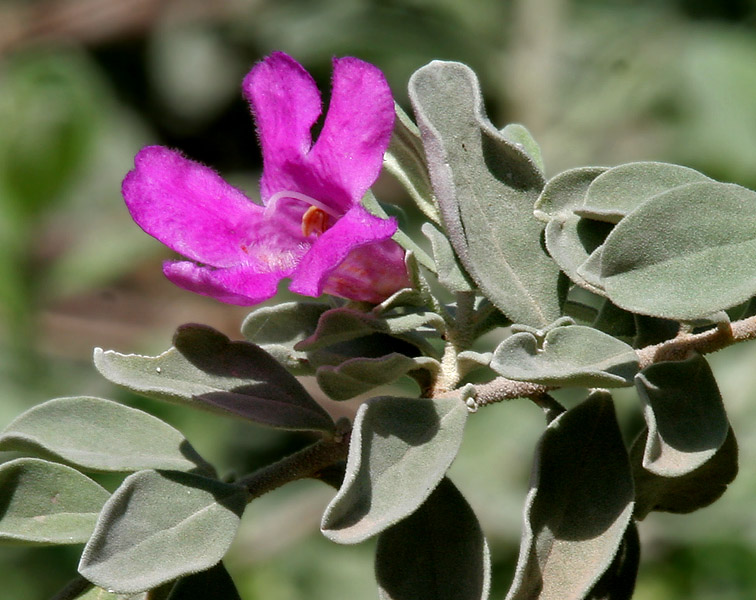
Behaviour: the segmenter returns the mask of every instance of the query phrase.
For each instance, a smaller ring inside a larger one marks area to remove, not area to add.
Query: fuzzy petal
[[[159,146],[150,146],[141,150],[135,157],[135,169],[129,172],[122,184],[122,194],[133,219],[143,230],[177,252],[190,259],[217,267],[225,267],[237,264],[248,257],[242,248],[249,244],[249,240],[262,216],[264,209],[250,201],[243,193],[226,182],[210,168],[185,158],[178,152]]]
[[[309,73],[294,59],[282,52],[275,52],[252,68],[244,80],[242,88],[255,117],[263,156],[263,173],[261,188],[263,199],[282,189],[294,189],[295,185],[290,180],[292,162],[295,173],[312,146],[311,128],[321,114],[322,106],[319,90]]]
[[[292,275],[290,290],[296,293],[317,297],[323,292],[327,279],[347,257],[352,251],[363,246],[388,239],[395,233],[397,226],[395,220],[382,219],[371,214],[359,205],[351,209],[318,239],[303,258]],[[371,284],[367,281],[366,286]]]
[[[243,306],[249,306],[257,304],[272,297],[276,294],[278,284],[283,276],[281,272],[263,273],[256,272],[245,266],[240,266],[222,269],[214,269],[197,265],[191,262],[164,262],[163,272],[169,280],[180,287],[199,294],[211,297],[226,303]]]
[[[395,114],[394,103],[390,89],[382,72],[374,66],[355,58],[334,59],[332,97],[321,133],[307,158],[312,170],[326,175],[333,185],[345,190],[355,204],[361,199],[365,192],[376,180],[381,170],[384,153],[388,147],[393,129]]]

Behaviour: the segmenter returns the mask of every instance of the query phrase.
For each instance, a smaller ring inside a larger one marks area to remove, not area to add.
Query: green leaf
[[[415,511],[428,497],[443,477],[459,449],[468,412],[466,406],[458,397],[430,399],[422,398],[405,398],[384,396],[374,398],[361,406],[356,416],[347,461],[345,478],[341,488],[324,513],[321,526],[323,533],[330,539],[339,543],[357,543],[384,530]]]
[[[220,562],[208,570],[184,577],[178,581],[166,600],[207,600],[211,599],[224,600],[242,600],[235,585],[224,565]]]
[[[232,342],[224,335],[209,327],[198,325],[185,325],[178,329],[174,339],[174,347],[158,356],[125,355],[110,351],[95,350],[94,361],[99,372],[109,380],[146,396],[199,408],[283,429],[333,431],[333,421],[294,377],[272,357],[259,347],[248,342]]]
[[[13,450],[31,453],[58,461],[62,461],[82,469],[97,471],[135,471],[145,469],[166,469],[182,471],[200,470],[213,473],[212,467],[205,462],[179,431],[148,413],[107,400],[90,397],[72,397],[51,400],[32,408],[15,419],[0,435],[0,450]]]
[[[587,596],[587,600],[631,600],[634,591],[640,559],[640,543],[637,525],[631,520],[613,562],[599,580]]]
[[[604,392],[595,392],[584,402],[557,417],[548,426],[537,448],[530,490],[526,501],[523,538],[514,582],[507,600],[559,600],[585,597],[611,565],[630,523],[633,507],[634,492],[630,467],[610,396]]]
[[[397,337],[408,342],[423,345],[424,340],[417,333],[420,328],[424,328],[428,331],[441,331],[445,325],[442,317],[435,313],[421,309],[411,310],[404,314],[379,316],[344,307],[329,310],[321,316],[315,333],[295,346],[297,350],[303,350],[310,351],[315,350],[375,333],[381,333]]]
[[[642,463],[643,467],[654,474],[666,477],[679,477],[694,471],[714,456],[727,438],[729,423],[715,378],[706,360],[700,355],[696,354],[684,361],[664,361],[650,365],[636,376],[636,388],[643,403],[644,415],[648,428],[648,435]]]
[[[379,597],[383,600],[485,600],[488,596],[490,584],[490,558],[487,544],[475,514],[462,495],[448,478],[443,478],[431,495],[414,513],[381,533],[378,539],[376,554],[376,575],[379,586]]]
[[[689,168],[673,164],[654,162],[634,162],[614,167],[595,179],[588,189],[582,206],[575,209],[578,215],[615,224],[646,201],[654,196],[686,184],[700,182],[712,182],[711,179],[699,172]]]
[[[191,474],[168,471],[141,471],[128,476],[104,506],[94,532],[84,549],[79,566],[79,572],[98,586],[121,593],[133,593],[148,590],[179,577],[203,571],[216,564],[225,554],[233,539],[246,504],[247,493],[244,488]]]
[[[715,501],[726,491],[727,487],[736,477],[738,470],[738,448],[734,433],[730,427],[725,441],[716,453],[706,462],[693,471],[679,477],[665,477],[652,473],[643,467],[648,430],[644,429],[633,444],[630,453],[636,491],[635,519],[645,519],[649,512],[656,511],[675,513],[689,513],[709,505]]]
[[[586,167],[563,172],[550,180],[543,189],[535,205],[534,212],[537,218],[547,222],[545,233],[545,241],[548,252],[562,270],[574,283],[600,294],[600,288],[590,283],[578,273],[578,268],[587,261],[590,255],[604,240],[610,229],[604,223],[581,218],[573,211],[582,205],[584,197],[591,183],[607,169],[602,167]]]
[[[384,168],[390,173],[401,183],[420,210],[432,221],[440,225],[441,220],[436,202],[434,197],[419,131],[408,115],[396,104],[396,118],[393,132],[389,147],[384,157]]]
[[[241,333],[248,341],[258,345],[282,364],[291,372],[297,374],[310,374],[315,371],[309,366],[307,353],[294,350],[295,344],[315,332],[318,320],[323,313],[330,308],[327,304],[312,302],[287,302],[273,306],[259,308],[250,313],[241,325]]]
[[[122,594],[111,592],[94,585],[80,577],[69,583],[64,589],[62,589],[50,600],[162,600],[166,596],[157,594],[153,592],[146,592],[135,594]]]
[[[397,353],[392,353],[376,358],[354,358],[346,361],[337,366],[323,366],[318,369],[316,375],[319,386],[329,397],[335,400],[347,400],[381,385],[392,383],[404,375],[411,371],[423,368],[437,372],[441,366],[435,359],[424,357],[413,358]]]
[[[92,533],[99,513],[109,496],[106,490],[86,476],[67,466],[32,458],[20,458],[0,465],[0,541],[27,544],[74,544],[86,542]]]
[[[560,315],[560,307],[557,267],[541,246],[542,225],[533,216],[532,208],[544,184],[542,173],[528,154],[497,131],[484,115],[482,98],[476,76],[468,67],[459,63],[435,61],[415,72],[409,82],[409,91],[423,141],[432,181],[447,234],[462,264],[486,296],[513,321],[544,327]]]
[[[607,334],[592,328],[578,325],[570,325],[562,327],[555,327],[547,332],[540,347],[538,338],[529,332],[517,333],[504,340],[496,349],[490,365],[493,370],[510,379],[559,386],[604,387],[630,386],[638,369],[638,359],[634,350],[627,344]]]
[[[453,248],[447,237],[431,223],[425,223],[422,227],[422,233],[431,241],[433,256],[436,266],[439,283],[452,292],[471,292],[474,288],[469,277],[459,263]]]
[[[601,259],[601,276],[608,296],[617,305],[633,312],[677,320],[693,320],[744,302],[756,294],[756,279],[752,276],[756,269],[756,193],[736,185],[711,182],[688,184],[654,197],[623,219],[607,237]]]
[[[501,135],[508,141],[514,144],[524,151],[530,159],[538,168],[542,175],[545,173],[545,167],[540,147],[532,135],[523,125],[516,123],[510,123],[500,130]]]

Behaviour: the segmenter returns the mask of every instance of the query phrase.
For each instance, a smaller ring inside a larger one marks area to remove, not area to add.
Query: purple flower
[[[359,201],[378,176],[393,127],[394,107],[390,90],[380,70],[355,58],[334,59],[332,100],[319,137],[313,145],[311,131],[322,110],[320,94],[313,79],[301,65],[284,53],[275,53],[256,65],[245,78],[242,88],[255,117],[263,156],[261,195],[264,206],[257,205],[209,168],[182,156],[179,152],[159,146],[144,147],[135,157],[135,168],[124,179],[122,193],[133,219],[143,230],[190,260],[165,262],[164,275],[181,287],[231,304],[252,305],[274,296],[281,278],[291,278],[290,289],[297,293],[315,297],[324,292],[350,299],[378,303],[402,287],[410,286],[404,263],[404,250],[389,238],[396,232],[396,222],[371,215],[361,205]]]

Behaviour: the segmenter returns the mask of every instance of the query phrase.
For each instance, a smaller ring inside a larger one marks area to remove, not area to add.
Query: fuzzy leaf
[[[648,428],[648,436],[644,453],[643,467],[654,474],[666,477],[680,477],[695,470],[709,460],[719,449],[727,437],[729,425],[720,393],[714,376],[706,360],[698,353],[685,361],[666,361],[653,364],[636,375],[636,387],[644,407],[644,415]]]
[[[391,353],[382,357],[374,358],[358,358],[350,359],[337,366],[324,366],[318,369],[316,375],[319,386],[329,397],[335,400],[347,400],[381,385],[392,383],[410,371],[423,368],[438,371],[440,365],[435,359],[424,357],[413,358],[397,353]]]
[[[104,506],[93,535],[85,547],[79,566],[79,572],[98,586],[122,593],[132,593],[144,591],[180,577],[208,569],[221,559],[231,544],[246,504],[247,493],[244,488],[191,474],[167,471],[140,471],[129,476]]]
[[[430,240],[431,244],[439,282],[447,289],[452,292],[469,292],[475,289],[461,266],[447,237],[431,223],[425,223],[422,227],[423,234]]]
[[[541,347],[533,334],[525,332],[515,334],[506,339],[497,347],[490,365],[493,370],[510,379],[559,386],[606,387],[630,386],[638,369],[638,359],[634,350],[627,344],[607,334],[589,327],[574,325],[552,328],[546,334]]]
[[[462,495],[448,478],[443,478],[431,495],[414,513],[381,533],[378,539],[376,554],[376,575],[379,586],[379,597],[383,600],[486,600],[490,585],[490,558],[487,544],[475,514]]]
[[[526,153],[530,159],[538,168],[542,175],[545,173],[545,167],[540,147],[532,135],[523,125],[516,123],[510,123],[500,130],[501,135],[508,141],[514,144]]]
[[[457,397],[432,399],[391,397],[375,397],[361,406],[356,416],[347,461],[345,478],[341,488],[324,513],[321,528],[327,537],[338,543],[357,543],[384,530],[415,511],[428,497],[443,477],[459,449],[468,412],[464,403]]]
[[[578,268],[588,259],[590,254],[603,242],[610,229],[606,224],[586,219],[582,219],[573,211],[582,205],[585,194],[592,181],[607,170],[602,167],[587,167],[566,171],[556,176],[547,183],[535,205],[534,212],[538,218],[547,222],[545,233],[545,243],[550,255],[573,282],[595,292],[601,293],[597,287],[589,283],[578,274]]]
[[[330,308],[327,304],[312,302],[288,302],[268,307],[259,308],[248,314],[241,327],[241,333],[248,341],[258,345],[282,364],[291,372],[297,374],[310,374],[315,371],[309,366],[306,353],[294,350],[295,344],[315,332],[318,320],[323,313]]]
[[[689,168],[673,164],[654,162],[635,162],[614,167],[595,179],[587,191],[582,205],[575,210],[579,215],[611,223],[616,223],[650,198],[679,186],[697,182],[711,182],[712,180],[701,173]]]
[[[527,153],[496,130],[484,115],[482,98],[477,79],[472,70],[461,63],[434,61],[412,74],[409,84],[409,92],[423,141],[431,178],[447,234],[462,264],[486,296],[513,321],[543,327],[560,316],[560,303],[557,267],[541,246],[542,225],[533,216],[532,208],[545,182],[539,168]]]
[[[421,140],[417,127],[399,105],[395,105],[396,115],[394,129],[389,147],[384,157],[384,167],[390,173],[401,183],[420,210],[433,222],[440,224],[440,217],[434,197]]]
[[[632,515],[634,494],[630,467],[610,396],[604,392],[595,392],[584,402],[557,417],[548,426],[537,448],[533,474],[525,508],[523,537],[513,585],[506,597],[510,600],[562,600],[566,598],[583,598],[609,568],[621,544]]]
[[[613,562],[599,580],[587,596],[586,600],[631,600],[634,591],[640,559],[640,543],[638,529],[635,521],[631,520]]]
[[[380,317],[373,314],[363,312],[348,308],[339,308],[330,310],[322,316],[314,334],[296,345],[296,349],[310,351],[315,350],[375,333],[380,333],[398,337],[411,343],[420,343],[416,331],[423,327],[440,328],[444,326],[443,318],[435,313],[421,309],[410,311],[405,314],[393,316],[384,315]]]
[[[232,342],[224,335],[209,327],[198,325],[186,325],[179,328],[174,339],[174,347],[158,356],[125,355],[110,351],[95,350],[94,361],[97,368],[107,379],[149,397],[187,405],[283,429],[332,431],[334,426],[330,417],[311,397],[294,377],[272,357],[259,347],[248,342]]]
[[[213,470],[199,455],[179,431],[148,413],[107,400],[90,397],[72,397],[51,400],[32,408],[15,419],[0,435],[0,450],[14,450],[31,453],[58,461],[62,461],[82,469],[97,471],[135,471],[145,469],[167,469],[181,471],[201,470],[212,474]]]
[[[63,465],[33,458],[20,458],[0,465],[0,542],[43,545],[58,544],[74,544],[86,542],[92,533],[99,513],[109,496],[107,490],[76,470]]]
[[[652,198],[622,220],[607,237],[601,257],[601,278],[608,297],[617,305],[633,312],[677,320],[693,320],[744,302],[756,294],[756,193],[736,185],[708,182],[684,185]]]
[[[723,444],[709,460],[693,471],[678,477],[665,477],[652,473],[643,467],[648,430],[644,429],[632,446],[630,454],[636,490],[635,518],[640,520],[645,518],[650,511],[658,511],[676,513],[689,513],[709,505],[715,501],[723,494],[738,473],[738,449],[736,439],[731,427]]]

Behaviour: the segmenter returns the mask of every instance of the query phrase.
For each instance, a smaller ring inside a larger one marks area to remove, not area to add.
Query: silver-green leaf
[[[20,458],[0,465],[0,506],[2,510],[0,516],[0,542],[11,543],[45,545],[58,544],[73,544],[86,542],[92,533],[100,511],[109,497],[107,490],[76,470],[67,466],[33,458]]]
[[[541,246],[542,225],[533,216],[532,207],[545,183],[539,167],[519,145],[511,142],[495,128],[485,116],[478,80],[470,68],[460,63],[434,61],[415,72],[409,82],[409,92],[422,138],[432,182],[446,231],[461,262],[485,295],[503,312],[514,321],[542,327],[560,315],[558,280],[559,270]]]
[[[181,471],[199,470],[212,474],[213,470],[199,455],[179,431],[148,413],[107,400],[90,397],[57,398],[34,407],[16,418],[0,435],[0,450],[17,450],[64,462],[82,469],[96,471],[134,471],[146,469],[165,469]]]
[[[321,529],[327,537],[339,543],[357,543],[388,528],[413,512],[425,501],[444,476],[459,449],[468,412],[464,403],[457,397],[431,399],[394,397],[384,396],[375,398],[362,405],[355,419],[343,484],[323,515]]]
[[[174,347],[156,357],[123,354],[97,349],[94,356],[95,366],[107,379],[143,395],[253,421],[260,424],[284,429],[332,431],[334,426],[332,419],[285,368],[258,346],[245,342],[232,342],[224,335],[210,327],[198,325],[186,325],[179,328],[174,339]]]
[[[639,367],[637,354],[629,345],[605,333],[590,327],[574,325],[551,328],[546,334],[541,344],[534,334],[526,332],[516,333],[503,341],[497,348],[489,366],[498,373],[510,379],[557,386],[604,387],[630,386]]]
[[[583,598],[593,587],[612,563],[630,523],[633,508],[634,492],[630,465],[616,418],[611,397],[606,392],[596,392],[585,401],[551,421],[537,448],[530,488],[526,501],[523,537],[513,585],[507,596],[508,600],[562,600],[566,598]]]
[[[646,368],[636,376],[636,386],[644,407],[644,416],[649,429],[642,463],[644,468],[657,475],[668,477],[680,477],[693,471],[711,459],[723,444],[728,434],[729,424],[720,393],[714,376],[705,358],[698,353],[686,360],[658,362]]]
[[[607,295],[617,305],[633,312],[676,320],[693,320],[742,303],[756,294],[756,193],[736,185],[705,182],[684,185],[653,197],[623,219],[607,237],[601,257],[601,277]]]
[[[204,571],[219,562],[228,549],[234,537],[246,504],[247,491],[242,487],[186,473],[148,470],[135,473],[128,477],[104,506],[94,532],[84,549],[79,566],[79,572],[98,586],[121,593],[135,593],[151,589],[182,576]]]

